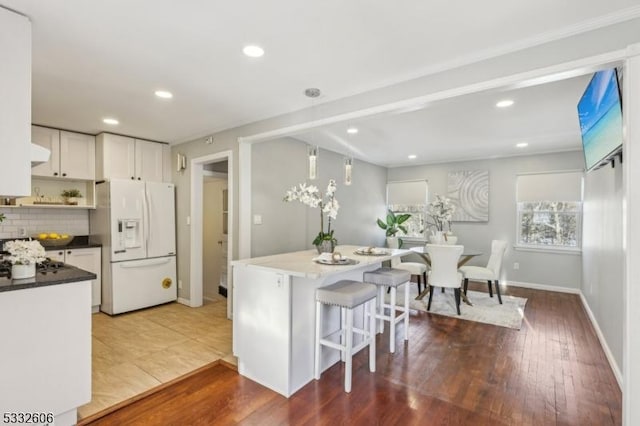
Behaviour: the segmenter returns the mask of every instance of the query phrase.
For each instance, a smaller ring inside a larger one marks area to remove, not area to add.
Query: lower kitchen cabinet
[[[96,274],[97,278],[92,281],[92,312],[98,312],[101,301],[101,247],[92,247],[90,248],[77,248],[51,249],[47,250],[47,256],[53,260],[62,262]]]

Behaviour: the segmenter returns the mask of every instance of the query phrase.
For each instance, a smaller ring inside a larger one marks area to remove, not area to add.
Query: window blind
[[[583,171],[571,171],[569,172],[558,172],[534,174],[525,174],[517,176],[517,202],[557,201],[582,201],[582,187]]]
[[[422,180],[418,181],[387,182],[387,205],[425,205],[427,198],[427,180]]]

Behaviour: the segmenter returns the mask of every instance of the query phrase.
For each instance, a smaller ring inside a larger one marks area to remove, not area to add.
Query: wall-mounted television
[[[613,68],[596,72],[587,86],[577,106],[580,125],[585,163],[586,171],[594,170],[607,163],[621,151],[623,138],[622,105],[617,70]]]

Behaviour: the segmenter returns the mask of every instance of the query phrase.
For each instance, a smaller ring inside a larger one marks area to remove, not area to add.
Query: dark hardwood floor
[[[384,425],[617,425],[621,424],[621,393],[594,331],[577,295],[503,287],[503,293],[528,298],[522,330],[515,330],[420,312],[412,312],[409,329],[410,341],[405,345],[400,324],[396,354],[388,354],[388,326],[384,335],[378,337],[377,372],[369,373],[366,349],[354,358],[353,390],[349,395],[343,392],[343,366],[339,363],[324,373],[320,381],[313,381],[289,399],[283,397],[243,377],[224,365],[216,364],[170,386],[90,423],[94,425],[217,425],[237,424],[258,425],[337,425],[342,424],[365,425],[377,424]],[[486,292],[486,285],[471,283],[470,288]]]

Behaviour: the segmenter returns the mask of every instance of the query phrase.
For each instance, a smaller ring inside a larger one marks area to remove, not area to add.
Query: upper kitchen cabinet
[[[97,180],[110,179],[110,178],[160,182],[169,180],[164,177],[169,175],[164,171],[168,145],[129,137],[104,133],[100,133],[96,139],[97,145],[96,168]]]
[[[31,165],[30,160],[31,154],[30,135],[31,113],[31,26],[28,18],[0,6],[0,136],[0,149],[3,153],[2,164],[0,168],[0,195],[7,196],[20,196],[29,195],[31,191]]]
[[[33,143],[43,146],[52,153],[49,161],[32,168],[32,176],[53,177],[86,180],[95,180],[95,136],[38,126],[32,126],[31,139]]]

